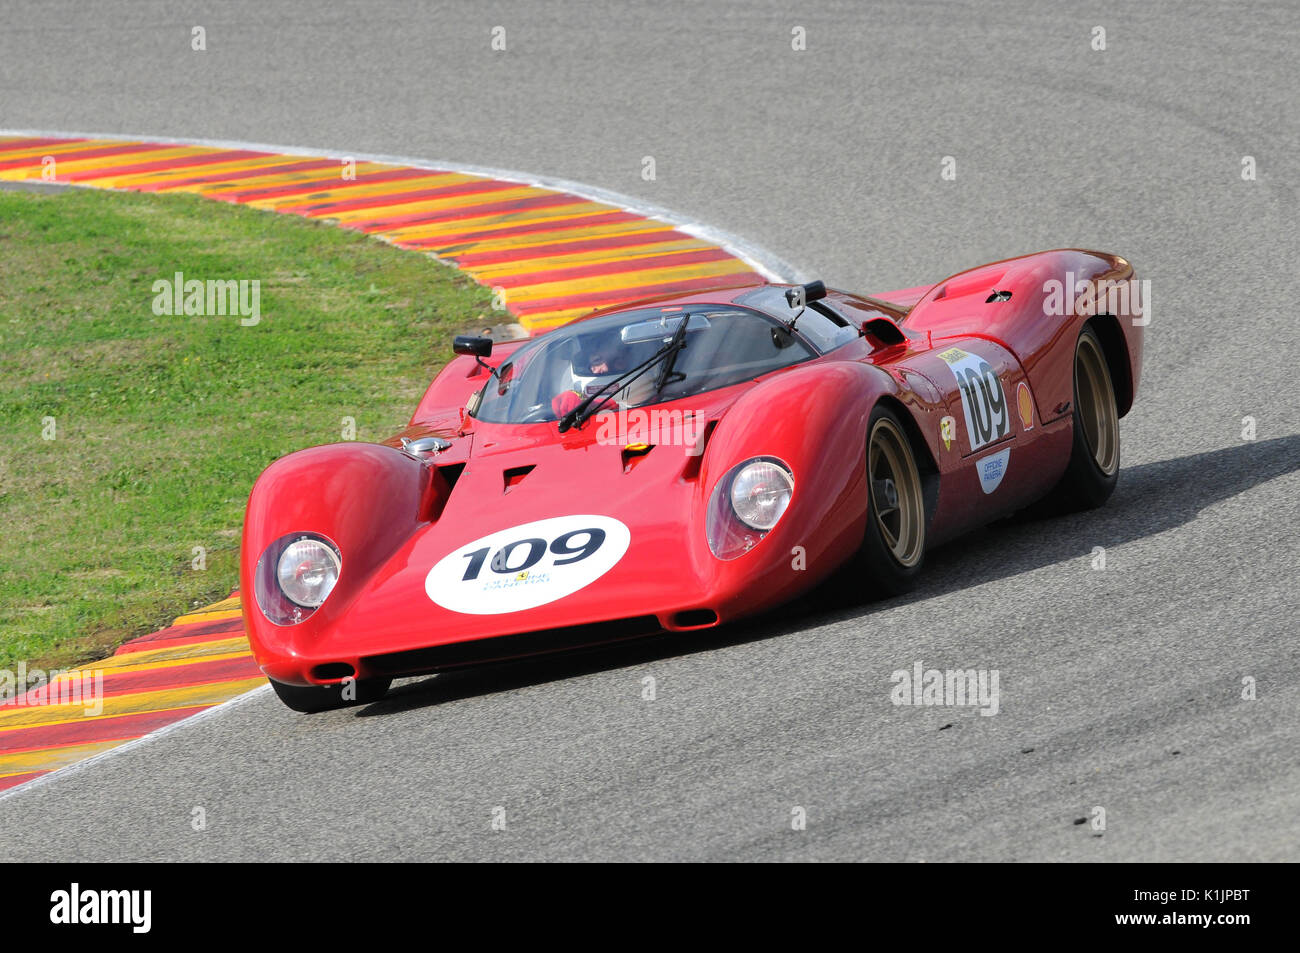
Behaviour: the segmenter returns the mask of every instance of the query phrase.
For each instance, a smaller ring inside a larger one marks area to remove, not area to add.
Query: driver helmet
[[[600,334],[582,344],[572,362],[572,374],[575,390],[583,394],[594,392],[602,385],[624,373],[629,369],[627,351],[617,331]]]

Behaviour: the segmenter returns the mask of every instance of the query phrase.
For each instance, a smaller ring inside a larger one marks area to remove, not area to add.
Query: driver
[[[629,349],[621,340],[617,330],[584,343],[572,362],[570,373],[573,382],[570,388],[555,396],[552,401],[552,410],[561,417],[578,405],[581,401],[635,366],[630,360]],[[654,391],[654,372],[653,368],[612,394],[608,403],[617,403],[625,406],[633,406],[649,399]]]

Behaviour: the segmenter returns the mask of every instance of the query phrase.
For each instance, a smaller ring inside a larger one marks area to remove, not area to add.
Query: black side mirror
[[[491,355],[493,345],[493,339],[489,337],[461,335],[454,338],[453,349],[455,354],[460,355],[473,356],[480,359]]]
[[[785,294],[787,303],[790,308],[802,307],[808,302],[824,299],[827,293],[824,282],[818,280],[803,285],[788,289]]]

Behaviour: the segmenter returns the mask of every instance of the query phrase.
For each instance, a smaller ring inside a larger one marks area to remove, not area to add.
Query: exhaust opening
[[[718,622],[717,613],[710,609],[693,609],[676,613],[672,618],[673,626],[681,628],[695,628],[714,625]]]
[[[311,668],[311,677],[321,681],[336,681],[356,676],[356,670],[351,664],[342,662],[324,663]]]

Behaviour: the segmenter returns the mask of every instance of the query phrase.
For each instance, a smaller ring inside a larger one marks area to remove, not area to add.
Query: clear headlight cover
[[[707,542],[711,551],[718,559],[729,560],[742,556],[763,540],[785,513],[792,499],[794,480],[792,469],[777,457],[765,456],[745,460],[731,468],[715,485],[709,500],[706,523]]]
[[[336,548],[320,538],[304,537],[291,542],[280,555],[277,563],[276,574],[278,585],[285,596],[296,605],[313,609],[320,606],[329,595],[338,580],[341,567],[341,560]]]
[[[732,507],[737,517],[748,526],[756,530],[765,531],[772,529],[784,513],[790,502],[794,487],[792,474],[786,468],[773,460],[761,459],[744,464],[736,473],[731,483],[730,496]]]

